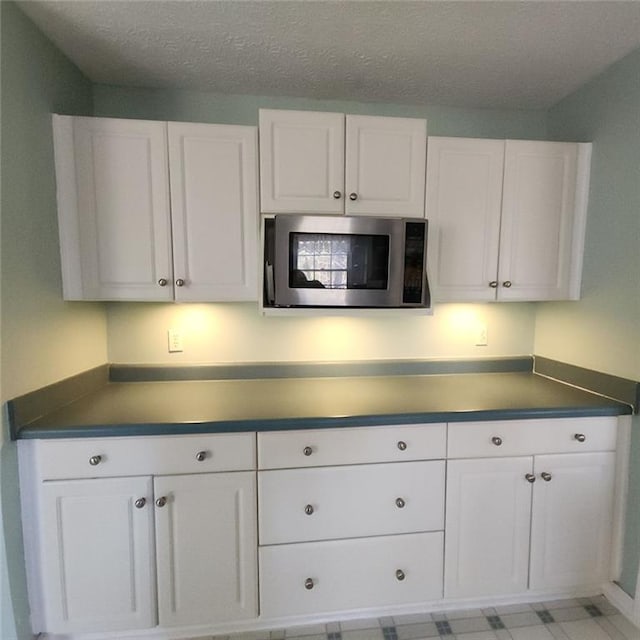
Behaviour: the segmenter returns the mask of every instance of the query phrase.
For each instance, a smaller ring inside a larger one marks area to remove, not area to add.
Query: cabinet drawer
[[[29,442],[29,446],[34,446],[35,466],[43,480],[58,479],[211,472],[255,469],[255,433],[250,433],[226,434],[119,438],[35,440]]]
[[[258,460],[260,469],[270,469],[323,466],[380,462],[388,462],[444,458],[446,454],[446,424],[421,424],[375,427],[369,427],[258,433]]]
[[[260,545],[272,544],[439,530],[444,528],[444,491],[445,461],[432,461],[303,469],[259,471],[259,519]]]
[[[513,421],[495,421],[454,423],[449,425],[448,444],[448,458],[496,457],[550,453],[575,453],[591,451],[607,451],[614,450],[616,445],[617,421],[615,417],[540,419]]]
[[[345,540],[265,547],[260,548],[261,612],[266,617],[316,613],[422,602],[442,598],[443,532],[435,532],[368,539]]]

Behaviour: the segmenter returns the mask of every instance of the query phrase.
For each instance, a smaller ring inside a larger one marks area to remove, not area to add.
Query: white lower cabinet
[[[531,591],[594,588],[607,581],[610,566],[614,493],[615,457],[614,451],[591,451],[592,448],[613,449],[615,444],[616,419],[603,418],[569,422],[566,426],[562,420],[527,421],[483,423],[479,425],[480,436],[474,445],[461,437],[473,427],[473,423],[450,425],[449,458],[463,453],[468,459],[449,459],[447,470],[447,494],[444,596],[448,598],[519,594]],[[523,454],[528,447],[533,455],[501,457],[502,447],[515,447]],[[535,448],[542,450],[572,451],[568,453],[535,455]],[[544,436],[536,443],[535,430],[539,425]],[[571,438],[565,436],[576,426],[582,429]],[[583,446],[586,453],[575,453],[575,446]],[[553,431],[554,421],[557,425],[554,441]],[[487,457],[492,448],[494,457]]]
[[[369,616],[376,610],[408,612],[451,604],[456,599],[514,602],[521,598],[595,593],[609,580],[613,540],[617,418],[567,418],[431,424],[209,435],[22,440],[18,443],[26,562],[33,632],[62,635],[70,640],[115,640],[127,631],[142,639],[211,634],[304,623],[305,619]]]
[[[127,448],[127,438],[82,439],[65,441],[61,440],[20,441],[19,448],[24,535],[33,632],[76,634],[88,632],[116,633],[127,630],[217,624],[258,617],[255,445],[255,433],[227,435],[132,438]],[[141,446],[147,454],[139,457]],[[173,475],[178,468],[186,473]],[[165,459],[172,449],[173,459]],[[133,476],[140,469],[145,475]]]
[[[137,509],[136,501],[152,495],[152,483],[150,477],[127,477],[43,482],[41,499],[40,544],[43,605],[41,630],[63,633],[85,631],[138,629],[153,626],[155,618],[155,577],[153,547],[153,512],[146,504]]]
[[[486,595],[520,593],[527,589],[531,501],[531,486],[524,477],[533,470],[531,458],[507,458],[503,459],[478,459],[449,461],[447,473],[447,508],[445,566],[445,597],[472,597]]]
[[[155,518],[158,583],[158,613],[160,626],[182,626],[217,623],[257,617],[257,597],[255,471],[231,473],[158,477],[154,479],[156,502]]]
[[[443,532],[433,532],[394,536],[269,546],[260,549],[262,615],[269,617],[318,613],[424,602],[442,597],[442,558]]]
[[[258,477],[260,586],[261,614],[267,618],[325,613],[426,602],[442,598],[445,477],[446,428],[442,423],[405,426],[294,432],[286,439],[283,433],[258,433]]]
[[[615,465],[615,455],[612,451],[588,454],[539,456],[534,459],[534,471],[537,478],[533,491],[530,584],[530,589],[539,589],[580,585],[597,585],[607,580],[610,565]]]

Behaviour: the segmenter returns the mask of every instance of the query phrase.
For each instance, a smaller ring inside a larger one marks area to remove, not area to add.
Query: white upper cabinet
[[[344,213],[344,138],[345,124],[343,114],[297,111],[259,110],[261,212],[306,212],[336,214]]]
[[[424,192],[426,148],[426,120],[418,119],[346,115],[333,113],[272,110],[260,110],[260,143],[261,209],[263,213],[315,213],[412,217],[424,217]]]
[[[176,301],[221,301],[254,300],[257,295],[257,171],[256,132],[254,127],[180,123],[168,122],[168,137],[171,195],[175,297]]]
[[[346,120],[345,213],[352,214],[424,218],[424,196],[426,149],[426,120],[418,119],[347,115]]]
[[[430,223],[430,278],[434,299],[438,301],[500,301],[578,299],[580,292],[591,144],[433,137],[429,139],[426,199],[426,215]]]
[[[255,128],[100,118],[53,116],[64,298],[73,300],[204,301],[229,300],[257,299],[256,251],[257,241],[257,145]]]

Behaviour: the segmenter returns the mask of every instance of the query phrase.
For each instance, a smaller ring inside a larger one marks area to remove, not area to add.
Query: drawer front
[[[497,421],[454,423],[449,424],[448,443],[448,458],[496,457],[553,453],[576,453],[594,451],[610,451],[616,448],[617,422],[615,417],[540,419],[513,421]]]
[[[440,530],[444,528],[444,497],[445,461],[430,461],[321,468],[259,471],[259,521],[260,545],[272,544]]]
[[[430,424],[351,428],[258,433],[258,460],[260,469],[273,469],[341,465],[380,462],[389,462],[445,458],[446,452],[446,424]]]
[[[211,472],[255,469],[255,433],[250,433],[204,435],[85,439],[73,439],[39,440],[34,442],[37,469],[43,479],[59,479]]]
[[[306,614],[423,602],[442,598],[443,552],[443,532],[434,532],[367,539],[345,540],[265,547],[260,548],[260,573],[261,613],[266,617]]]

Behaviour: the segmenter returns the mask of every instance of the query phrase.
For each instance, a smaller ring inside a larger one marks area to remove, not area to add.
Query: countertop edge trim
[[[375,426],[413,424],[429,424],[433,423],[546,418],[585,417],[609,417],[630,414],[632,409],[621,406],[591,407],[536,408],[402,414],[371,415],[325,418],[309,417],[266,420],[246,420],[194,423],[111,424],[82,427],[47,428],[23,428],[16,437],[22,439],[90,438],[168,435],[182,435],[253,432]]]

